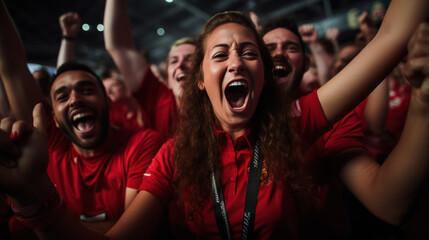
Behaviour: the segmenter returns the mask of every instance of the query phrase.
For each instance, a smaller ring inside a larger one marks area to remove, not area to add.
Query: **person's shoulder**
[[[162,139],[161,135],[158,131],[148,128],[138,128],[134,130],[125,130],[130,133],[130,138],[137,139]]]

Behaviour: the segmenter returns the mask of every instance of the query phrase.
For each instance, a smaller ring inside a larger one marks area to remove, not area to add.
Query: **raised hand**
[[[260,32],[259,17],[255,12],[251,11],[250,13],[249,11],[249,15],[251,19],[255,25],[256,28],[258,32]]]
[[[304,42],[308,44],[315,43],[318,41],[318,35],[317,31],[314,26],[315,25],[309,24],[304,24],[299,27],[299,32],[301,35]]]
[[[429,104],[429,23],[421,23],[416,30],[413,35],[409,42],[408,47],[408,57],[407,62],[405,66],[405,75],[407,79],[410,83],[413,88],[419,88],[418,95],[418,99],[423,101],[427,104]]]
[[[7,118],[1,120],[0,139],[0,191],[8,195],[18,203],[27,204],[37,200],[39,197],[38,191],[44,194],[45,187],[49,186],[46,172],[46,168],[48,164],[48,150],[46,128],[46,115],[43,110],[42,104],[38,103],[34,108],[33,113],[33,127],[22,121],[16,121]]]
[[[80,18],[78,14],[76,13],[71,12],[67,12],[60,16],[59,21],[63,36],[65,36],[76,37],[76,36],[80,29]]]
[[[335,27],[332,27],[328,29],[325,35],[326,39],[330,40],[331,41],[337,41],[338,39],[339,33],[339,29]]]
[[[367,43],[372,40],[372,38],[376,35],[377,31],[377,29],[375,26],[375,24],[370,15],[367,11],[364,11],[359,17],[358,21],[359,25],[359,27],[365,38],[366,42]]]

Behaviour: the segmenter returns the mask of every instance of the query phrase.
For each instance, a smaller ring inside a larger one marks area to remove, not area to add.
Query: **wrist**
[[[416,88],[412,86],[412,90],[410,98],[409,108],[408,112],[414,116],[416,116],[426,118],[429,116],[429,97],[427,94],[423,94],[421,89]]]
[[[46,194],[45,192],[43,197],[36,202],[26,205],[22,206],[18,206],[12,203],[11,207],[15,215],[16,219],[28,227],[33,228],[39,230],[43,230],[47,228],[53,224],[65,213],[66,207],[64,201],[57,191],[55,187],[51,185],[49,190]]]
[[[75,39],[75,37],[73,36],[67,35],[63,35],[62,38],[63,40],[70,41],[74,41]]]

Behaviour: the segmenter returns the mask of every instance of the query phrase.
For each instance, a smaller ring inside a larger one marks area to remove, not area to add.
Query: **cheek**
[[[263,63],[261,62],[252,68],[253,70],[252,75],[255,76],[254,82],[255,80],[256,82],[256,84],[260,87],[264,86],[265,82],[265,70],[263,66],[262,67]]]
[[[290,54],[289,58],[292,65],[297,69],[299,69],[303,67],[304,63],[304,59],[301,54]]]
[[[172,77],[174,72],[175,67],[173,66],[175,65],[168,65],[167,68],[167,73],[169,77]]]

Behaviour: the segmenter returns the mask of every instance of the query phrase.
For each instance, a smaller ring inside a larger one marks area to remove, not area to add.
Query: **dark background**
[[[308,23],[314,23],[321,37],[329,27],[335,26],[341,29],[340,42],[353,40],[356,29],[357,16],[364,10],[371,11],[376,1],[338,0],[252,0],[248,1],[236,0],[203,1],[193,0],[174,0],[171,4],[163,0],[129,0],[127,3],[132,26],[134,39],[138,48],[146,47],[149,51],[151,61],[157,64],[164,60],[171,44],[177,39],[187,36],[195,37],[206,20],[217,12],[229,10],[256,11],[262,23],[269,18],[285,14],[294,15],[299,24]],[[102,65],[112,66],[112,61],[104,49],[103,34],[95,29],[98,24],[102,24],[105,0],[70,0],[66,1],[56,0],[4,0],[22,38],[27,54],[28,62],[54,67],[61,39],[61,33],[58,20],[61,14],[72,10],[80,15],[82,24],[87,23],[92,27],[88,32],[81,31],[76,40],[76,60],[83,62],[97,69]],[[165,29],[165,35],[159,37],[156,30],[161,27]],[[386,8],[390,1],[380,0]]]

